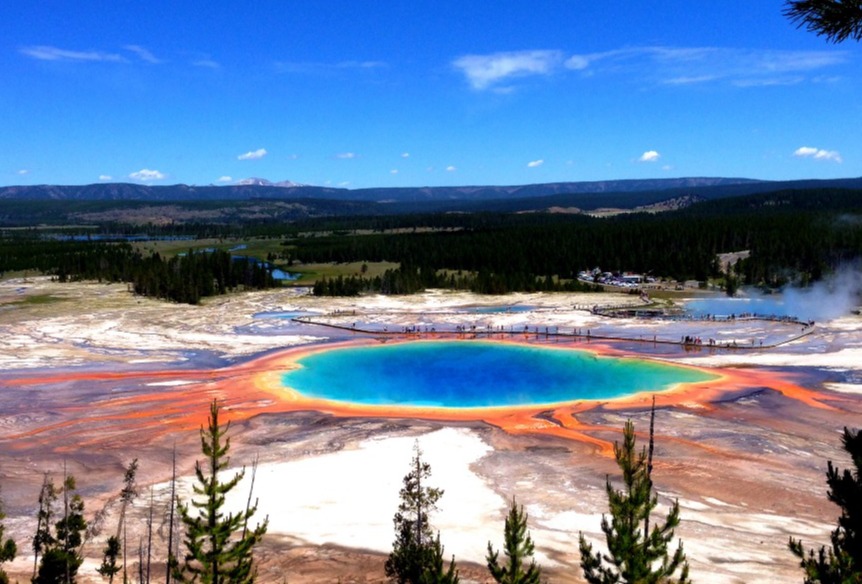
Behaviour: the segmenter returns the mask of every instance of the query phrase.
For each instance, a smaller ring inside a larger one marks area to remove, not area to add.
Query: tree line
[[[235,257],[225,250],[192,251],[169,258],[162,257],[158,252],[145,255],[126,242],[60,241],[16,238],[9,240],[0,240],[0,272],[35,270],[54,277],[61,282],[80,281],[127,282],[136,294],[189,304],[198,304],[202,298],[241,289],[266,289],[280,286],[279,282],[273,279],[270,267],[253,258]]]
[[[862,230],[858,229],[862,190],[811,189],[802,191],[785,191],[703,202],[681,210],[659,214],[638,213],[605,218],[545,213],[513,214],[479,213],[336,218],[267,226],[260,233],[270,237],[281,234],[283,251],[271,257],[289,265],[296,263],[394,262],[400,267],[378,277],[354,276],[319,278],[314,291],[317,295],[408,294],[432,287],[470,290],[490,294],[517,291],[583,291],[576,279],[578,271],[600,267],[606,271],[638,273],[677,280],[705,281],[720,278],[727,267],[719,264],[716,254],[750,249],[750,255],[733,267],[736,284],[774,287],[819,280],[842,265],[862,257]],[[0,238],[0,271],[37,270],[65,280],[83,279],[131,282],[138,293],[194,304],[205,296],[239,288],[263,288],[275,285],[257,262],[231,266],[223,253],[169,260],[156,255],[143,257],[126,242],[45,240],[22,233]],[[197,225],[198,234],[236,235],[234,227]],[[243,226],[245,236],[263,227]]]
[[[317,280],[313,286],[312,291],[315,296],[356,296],[366,293],[374,293],[387,295],[398,294],[412,294],[431,288],[439,288],[455,290],[465,290],[482,294],[504,294],[511,291],[542,292],[589,292],[602,291],[600,286],[584,283],[577,280],[561,280],[550,276],[540,277],[526,273],[497,273],[483,269],[476,273],[459,271],[455,272],[402,265],[398,268],[386,270],[382,276],[368,277],[354,275],[329,278],[323,277]]]
[[[716,254],[750,249],[750,255],[738,268],[744,284],[779,287],[793,280],[816,281],[843,264],[862,257],[862,232],[852,214],[825,209],[815,210],[769,203],[764,197],[760,205],[740,210],[715,201],[705,208],[656,215],[638,214],[606,218],[572,217],[564,219],[539,215],[502,217],[471,228],[476,218],[466,219],[463,229],[405,233],[401,232],[362,234],[333,233],[315,237],[293,237],[284,242],[292,258],[302,262],[394,262],[431,271],[469,272],[494,281],[502,291],[536,289],[537,282],[574,280],[578,271],[598,267],[610,271],[626,271],[675,279],[704,281],[719,277],[725,266],[719,265]]]
[[[251,487],[244,510],[225,510],[226,495],[236,488],[245,475],[245,467],[226,478],[223,473],[230,465],[230,424],[220,424],[218,402],[212,401],[206,426],[200,427],[201,459],[196,462],[192,497],[184,501],[176,492],[176,455],[171,480],[165,583],[252,584],[258,577],[253,552],[268,530],[268,517],[254,526],[250,525],[258,506],[253,494],[256,461],[252,468]],[[680,541],[673,550],[674,533],[681,520],[678,501],[673,501],[664,519],[653,517],[658,503],[652,476],[653,467],[655,406],[653,402],[650,418],[648,446],[638,450],[632,421],[625,422],[622,442],[614,442],[614,455],[622,477],[621,481],[606,480],[608,511],[600,523],[606,551],[599,550],[580,532],[578,540],[581,571],[588,584],[690,584],[689,565]],[[399,584],[458,584],[460,575],[454,555],[446,559],[440,533],[434,531],[431,519],[444,490],[430,485],[431,470],[417,441],[408,473],[404,477],[393,522],[395,537],[383,570],[391,582]],[[830,500],[840,507],[841,515],[831,537],[831,545],[807,550],[801,541],[790,538],[788,548],[800,561],[805,584],[844,584],[862,581],[862,433],[844,428],[843,449],[850,455],[854,468],[841,470],[829,460],[826,474]],[[46,474],[38,498],[37,528],[31,542],[34,557],[32,584],[75,584],[83,561],[82,548],[89,534],[82,496],[77,493],[75,477],[65,472],[60,487]],[[503,527],[503,547],[499,550],[487,542],[486,566],[493,580],[501,584],[537,584],[542,581],[542,568],[534,559],[535,545],[529,532],[527,514],[513,496]],[[135,580],[129,569],[126,512],[139,493],[136,482],[137,458],[127,466],[119,496],[120,508],[116,534],[107,538],[98,572],[110,584],[121,574],[124,584]],[[146,534],[138,540],[137,583],[147,584],[156,579],[152,566],[153,500],[151,492]],[[4,539],[3,513],[0,508],[0,584],[10,581],[1,565],[17,556],[17,544],[10,538]]]

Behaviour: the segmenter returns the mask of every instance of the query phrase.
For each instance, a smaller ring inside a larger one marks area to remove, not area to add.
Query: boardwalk
[[[295,322],[329,328],[343,332],[389,338],[453,338],[518,339],[552,342],[584,342],[597,341],[630,342],[682,346],[686,348],[735,351],[767,350],[792,342],[815,332],[814,324],[784,317],[745,315],[734,317],[634,316],[625,311],[638,309],[637,305],[620,305],[615,307],[577,306],[571,311],[537,309],[516,314],[504,312],[489,314],[461,311],[414,314],[397,311],[341,311],[319,315],[295,317]],[[576,326],[567,322],[582,320],[575,317],[577,312],[588,312],[591,318],[585,326]]]

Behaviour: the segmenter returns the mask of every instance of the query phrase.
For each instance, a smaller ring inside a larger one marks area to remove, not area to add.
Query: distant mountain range
[[[274,182],[258,178],[250,178],[225,186],[196,186],[183,184],[163,186],[123,183],[102,183],[87,185],[44,185],[0,187],[0,199],[85,200],[189,201],[198,200],[244,200],[260,198],[295,199],[329,199],[389,203],[444,201],[484,201],[506,199],[519,199],[568,194],[605,193],[629,193],[647,191],[739,185],[746,185],[757,191],[775,183],[737,178],[683,178],[551,183],[514,186],[413,187],[349,189],[301,185],[290,181]]]
[[[696,197],[701,200],[740,196],[782,190],[829,188],[862,189],[862,178],[820,180],[764,181],[740,178],[690,177],[686,178],[617,180],[584,182],[568,182],[510,186],[415,187],[348,189],[303,185],[287,181],[274,183],[262,178],[249,178],[227,186],[205,186],[183,185],[156,186],[124,183],[102,183],[87,185],[44,185],[0,187],[0,200],[83,201],[190,202],[272,200],[292,201],[313,200],[338,201],[435,210],[489,210],[507,212],[565,208],[591,209],[602,208],[633,208],[681,197]]]

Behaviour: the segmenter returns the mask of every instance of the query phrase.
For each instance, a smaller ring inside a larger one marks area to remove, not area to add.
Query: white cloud
[[[528,168],[535,168],[540,166],[544,164],[544,160],[541,159],[528,162],[527,165]]]
[[[29,169],[19,169],[17,172],[17,174],[22,176],[26,175],[30,173]]]
[[[104,174],[102,174],[98,177],[100,181],[110,181],[112,180],[112,176]]]
[[[815,148],[813,147],[803,146],[794,151],[794,156],[804,158],[812,158],[816,160],[826,160],[833,161],[837,163],[842,163],[843,160],[839,152],[832,150],[827,150]]]
[[[401,155],[402,158],[406,158],[405,159],[410,157],[410,153],[408,152],[403,152]]]
[[[515,89],[506,83],[511,79],[542,75],[547,76],[562,70],[577,71],[584,78],[593,78],[602,75],[624,76],[634,82],[676,86],[685,86],[712,83],[721,83],[743,88],[796,85],[805,82],[822,83],[825,78],[832,82],[839,76],[823,70],[834,68],[850,61],[850,52],[834,50],[808,51],[743,49],[718,47],[680,47],[647,46],[616,49],[604,52],[566,55],[561,50],[531,50],[460,56],[452,62],[452,66],[463,74],[474,90],[491,90],[497,93],[509,93]]]
[[[157,170],[145,169],[129,174],[129,178],[140,181],[145,181],[161,180],[167,177],[161,172]]]
[[[268,151],[264,148],[261,148],[254,151],[250,151],[240,155],[236,158],[239,160],[253,160],[260,159],[267,155]]]
[[[220,69],[221,65],[217,62],[209,58],[201,58],[203,59],[198,59],[191,62],[191,65],[198,67],[213,69]]]
[[[152,52],[145,48],[139,45],[135,45],[125,45],[123,48],[126,50],[136,54],[140,60],[153,64],[159,64],[163,62],[163,61],[155,57]]]
[[[637,159],[641,162],[655,162],[661,157],[660,153],[654,150],[650,150],[645,152]]]
[[[226,175],[219,178],[218,178],[216,182],[221,183],[228,183],[233,182],[233,181],[232,177]]]
[[[387,66],[385,62],[377,61],[343,61],[336,64],[335,67],[339,69],[375,69],[385,67]]]
[[[391,171],[390,169],[390,174],[395,175],[399,173],[399,170],[397,169],[392,169]]]
[[[586,56],[582,55],[573,55],[566,60],[564,64],[566,68],[574,70],[583,70],[588,68],[590,64],[590,58]]]
[[[675,47],[650,46],[618,49],[599,53],[573,55],[564,62],[568,69],[580,71],[591,76],[599,74],[621,74],[637,80],[668,85],[682,86],[709,83],[726,83],[739,87],[756,87],[792,85],[808,81],[821,82],[822,74],[809,79],[805,74],[840,65],[849,60],[849,53],[845,51],[811,51],[765,50],[710,47]]]
[[[455,166],[454,165],[450,165],[446,167],[446,171],[451,172],[453,172],[457,170]]]
[[[339,153],[335,155],[336,158],[341,159],[355,159],[357,156],[357,154],[353,152],[342,152],[344,153]]]
[[[77,51],[62,49],[56,47],[43,45],[23,47],[18,51],[24,55],[35,59],[49,61],[77,61],[100,62],[126,62],[126,59],[119,54],[107,53],[99,51]]]
[[[563,60],[563,52],[555,50],[527,50],[529,51],[502,52],[485,55],[466,55],[458,58],[453,62],[453,66],[464,74],[472,87],[477,90],[482,90],[492,88],[501,81],[511,78],[517,78],[535,75],[549,75],[560,66]],[[511,88],[502,88],[504,91]]]
[[[309,74],[329,74],[341,71],[348,71],[352,70],[363,71],[369,71],[388,67],[387,63],[379,61],[358,61],[351,60],[334,63],[316,62],[297,62],[281,61],[275,63],[275,68],[282,73]]]

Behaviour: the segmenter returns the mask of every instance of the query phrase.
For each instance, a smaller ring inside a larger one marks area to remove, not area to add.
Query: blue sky
[[[500,184],[690,176],[727,176],[766,179],[825,178],[862,176],[862,45],[851,41],[835,46],[784,19],[781,0],[664,0],[657,2],[563,0],[519,2],[409,1],[258,1],[250,3],[4,0],[0,12],[0,184],[84,184],[102,182],[225,184],[247,177],[346,187]]]

